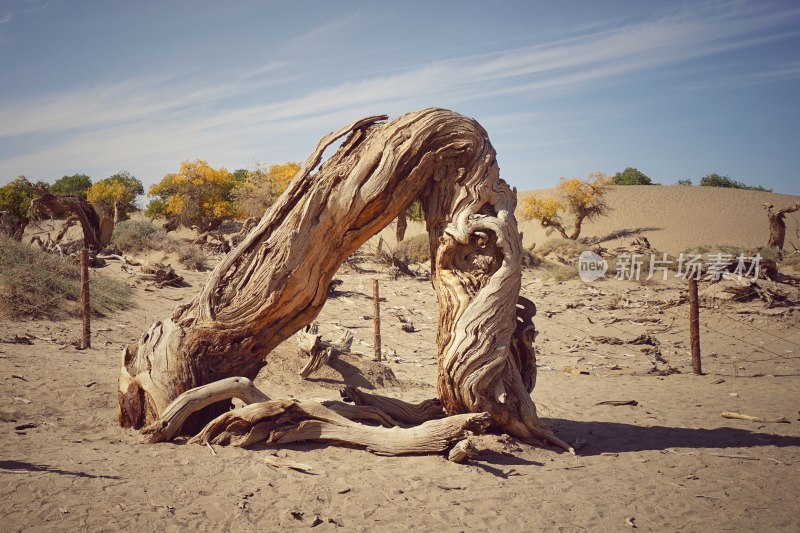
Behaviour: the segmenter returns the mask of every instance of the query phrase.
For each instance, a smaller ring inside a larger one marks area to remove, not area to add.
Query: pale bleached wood
[[[517,194],[500,177],[495,153],[484,129],[475,121],[444,109],[425,109],[382,124],[383,116],[365,118],[323,138],[288,188],[241,243],[219,263],[194,301],[177,307],[171,317],[155,323],[125,354],[120,384],[121,425],[142,427],[162,413],[153,398],[172,399],[194,387],[238,374],[252,379],[264,363],[264,355],[315,318],[326,299],[331,278],[347,257],[419,197],[425,213],[432,254],[432,277],[439,304],[438,350],[439,354],[438,394],[447,415],[489,412],[494,427],[523,439],[544,439],[566,449],[571,449],[541,424],[530,396],[535,380],[532,313],[524,301],[518,307],[521,278],[521,240],[514,215]],[[335,154],[319,168],[324,149],[344,134],[346,138]],[[127,393],[139,395],[139,399],[125,397]]]
[[[417,425],[433,419],[441,418],[445,416],[439,401],[434,399],[425,400],[415,404],[394,398],[366,392],[352,386],[346,386],[341,391],[342,398],[353,403],[358,406],[368,406],[373,407],[395,420],[408,425]]]
[[[722,412],[721,415],[723,418],[732,419],[736,419],[755,422],[762,423],[784,423],[788,424],[791,423],[787,418],[783,417],[775,419],[769,419],[761,417],[755,416],[734,412]]]
[[[444,451],[451,444],[465,437],[468,430],[483,431],[491,419],[484,413],[463,414],[431,421],[411,428],[391,428],[368,426],[349,420],[318,402],[306,400],[272,400],[266,402],[256,403],[224,413],[209,423],[190,443],[230,445],[244,447],[263,442],[270,444],[283,444],[300,441],[326,441],[361,446],[375,453],[390,455],[433,453]]]
[[[469,438],[459,441],[448,453],[448,460],[457,463],[462,463],[471,458],[475,457],[480,453]]]
[[[332,357],[349,352],[353,341],[352,333],[348,329],[343,330],[339,338],[333,341],[323,341],[318,332],[318,324],[312,323],[302,330],[298,332],[296,336],[298,345],[301,351],[306,354],[309,358],[305,365],[300,372],[300,376],[305,379],[329,362]]]
[[[159,419],[141,430],[145,436],[144,440],[151,443],[167,441],[175,437],[180,431],[187,418],[192,414],[208,406],[218,402],[237,398],[248,404],[267,401],[269,397],[257,388],[249,379],[242,377],[232,377],[186,391],[165,408]]]
[[[323,400],[320,403],[344,417],[354,421],[370,422],[378,424],[385,427],[408,427],[410,425],[396,420],[380,409],[376,407],[365,405],[354,405],[349,403],[333,400]]]

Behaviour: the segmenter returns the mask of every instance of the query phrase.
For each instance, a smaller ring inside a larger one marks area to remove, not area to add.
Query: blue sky
[[[599,2],[346,1],[244,1],[0,0],[0,184],[20,175],[49,181],[78,171],[99,180],[125,168],[147,185],[178,169],[182,160],[199,158],[231,170],[256,164],[304,160],[323,135],[358,117],[384,113],[393,116],[425,107],[446,107],[477,119],[487,130],[498,154],[502,177],[521,190],[551,186],[562,176],[583,177],[598,169],[611,174],[633,165],[664,185],[714,172],[786,193],[800,194],[800,4],[794,1],[678,2],[609,1]]]

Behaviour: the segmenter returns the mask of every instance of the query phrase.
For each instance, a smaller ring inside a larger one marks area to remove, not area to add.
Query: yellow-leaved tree
[[[103,217],[113,218],[114,224],[126,219],[131,211],[138,210],[135,201],[137,196],[144,193],[143,185],[140,180],[128,172],[123,170],[110,177],[93,184],[86,192],[87,199]]]
[[[236,203],[237,214],[240,218],[257,217],[263,216],[265,212],[286,189],[291,181],[300,169],[301,165],[295,162],[288,162],[284,164],[268,166],[264,163],[257,163],[254,167],[247,169],[244,181],[238,185],[234,192],[233,196]]]
[[[167,218],[167,229],[173,229],[182,226],[194,228],[201,232],[217,229],[225,219],[232,218],[236,213],[233,192],[238,183],[232,174],[223,167],[215,169],[204,160],[184,161],[177,174],[168,174],[158,183],[150,187],[148,194],[156,198],[149,203],[146,212],[149,217],[162,216]]]
[[[558,197],[542,197],[531,194],[524,198],[519,217],[529,220],[538,220],[544,228],[555,229],[563,238],[575,240],[580,236],[582,225],[584,221],[607,215],[610,209],[605,198],[612,181],[601,171],[590,174],[587,180],[561,178],[558,187]],[[568,224],[564,219],[565,215],[571,217],[571,232],[567,234]]]

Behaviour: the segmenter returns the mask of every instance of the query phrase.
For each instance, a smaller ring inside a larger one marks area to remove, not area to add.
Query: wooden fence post
[[[89,279],[88,265],[89,261],[88,250],[85,246],[80,253],[80,270],[81,292],[81,305],[82,319],[83,323],[81,348],[86,349],[91,347],[90,306]]]
[[[690,323],[691,354],[692,358],[692,366],[694,374],[698,375],[702,374],[700,342],[698,282],[692,277],[689,282]]]
[[[373,282],[374,317],[374,361],[382,361],[381,346],[380,319],[379,287],[379,283],[376,278]]]

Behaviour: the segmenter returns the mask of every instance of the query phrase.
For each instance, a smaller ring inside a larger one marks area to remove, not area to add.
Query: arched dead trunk
[[[533,304],[519,297],[521,277],[521,242],[514,215],[517,194],[500,178],[494,151],[483,128],[473,120],[443,109],[426,109],[383,123],[385,115],[362,119],[323,139],[285,192],[250,233],[214,270],[199,295],[162,321],[156,322],[136,343],[125,350],[119,385],[119,422],[124,426],[142,427],[163,414],[170,403],[187,390],[233,376],[255,377],[269,351],[316,318],[327,297],[329,284],[336,270],[356,249],[392,221],[418,197],[425,211],[433,260],[433,282],[439,302],[439,395],[447,415],[488,412],[495,427],[522,438],[545,438],[567,447],[541,426],[529,394],[535,382]],[[343,135],[349,135],[340,148],[315,174],[324,149]]]
[[[84,245],[88,248],[97,251],[103,250],[104,246],[100,239],[101,232],[100,219],[92,204],[78,196],[55,196],[45,189],[38,190],[39,196],[33,200],[29,209],[29,216],[40,214],[45,214],[51,217],[69,215],[76,216],[82,227],[84,238]]]

